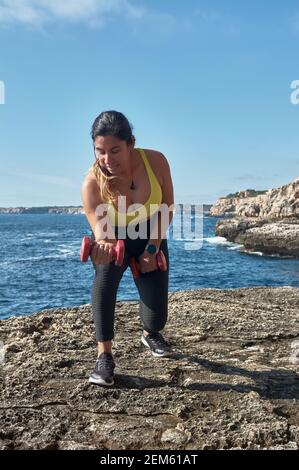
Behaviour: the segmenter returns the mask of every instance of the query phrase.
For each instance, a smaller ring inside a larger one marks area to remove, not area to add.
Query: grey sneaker
[[[145,337],[143,333],[141,337],[141,342],[147,347],[151,350],[152,355],[156,357],[166,357],[171,355],[172,353],[171,346],[170,348],[169,342],[168,344],[160,333],[153,333],[146,336]]]
[[[114,372],[115,364],[112,356],[110,353],[102,352],[96,362],[95,368],[90,377],[89,382],[99,385],[110,386],[114,384]]]

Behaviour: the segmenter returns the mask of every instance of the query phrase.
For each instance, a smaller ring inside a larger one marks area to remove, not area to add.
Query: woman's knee
[[[168,317],[168,313],[167,306],[164,305],[163,307],[157,310],[153,310],[149,309],[143,305],[141,305],[140,310],[140,314],[141,320],[146,330],[150,332],[157,332],[161,330],[165,327]]]

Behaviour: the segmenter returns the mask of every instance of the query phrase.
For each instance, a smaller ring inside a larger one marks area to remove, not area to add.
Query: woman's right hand
[[[117,240],[113,241],[99,240],[94,242],[91,253],[91,260],[96,264],[108,264],[112,261],[114,260],[114,250],[116,246],[117,242]]]

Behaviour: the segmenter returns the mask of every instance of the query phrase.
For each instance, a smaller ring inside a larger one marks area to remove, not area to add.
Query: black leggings
[[[115,307],[118,287],[122,277],[129,265],[129,260],[133,255],[138,261],[138,257],[142,254],[149,239],[137,238],[133,240],[127,237],[125,240],[125,254],[122,266],[116,266],[114,261],[108,264],[94,264],[95,275],[92,290],[92,312],[95,325],[97,341],[107,341],[114,339],[114,323]],[[162,271],[158,269],[147,273],[139,273],[139,277],[133,280],[139,292],[140,299],[139,304],[139,314],[144,330],[150,333],[155,333],[163,329],[167,321],[168,307],[168,301],[169,257],[168,252],[167,239],[163,238],[160,247],[164,254],[167,262],[167,271]],[[149,237],[149,220],[147,223],[147,234]],[[117,237],[117,229],[116,227],[116,239]]]

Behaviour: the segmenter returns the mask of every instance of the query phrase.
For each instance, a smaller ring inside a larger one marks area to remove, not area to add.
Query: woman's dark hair
[[[120,112],[114,111],[104,111],[96,118],[92,126],[91,135],[94,142],[96,137],[110,135],[118,138],[125,141],[129,144],[135,143],[135,139],[132,133],[133,128],[126,117]]]
[[[93,143],[98,136],[103,136],[110,135],[118,138],[130,144],[135,145],[135,138],[132,132],[133,127],[122,113],[115,111],[104,111],[96,118],[92,126],[91,135]],[[93,166],[93,171],[97,181],[103,201],[107,202],[116,201],[119,194],[119,192],[115,190],[114,186],[117,176],[108,176],[102,172],[101,168],[97,160],[96,161]]]

